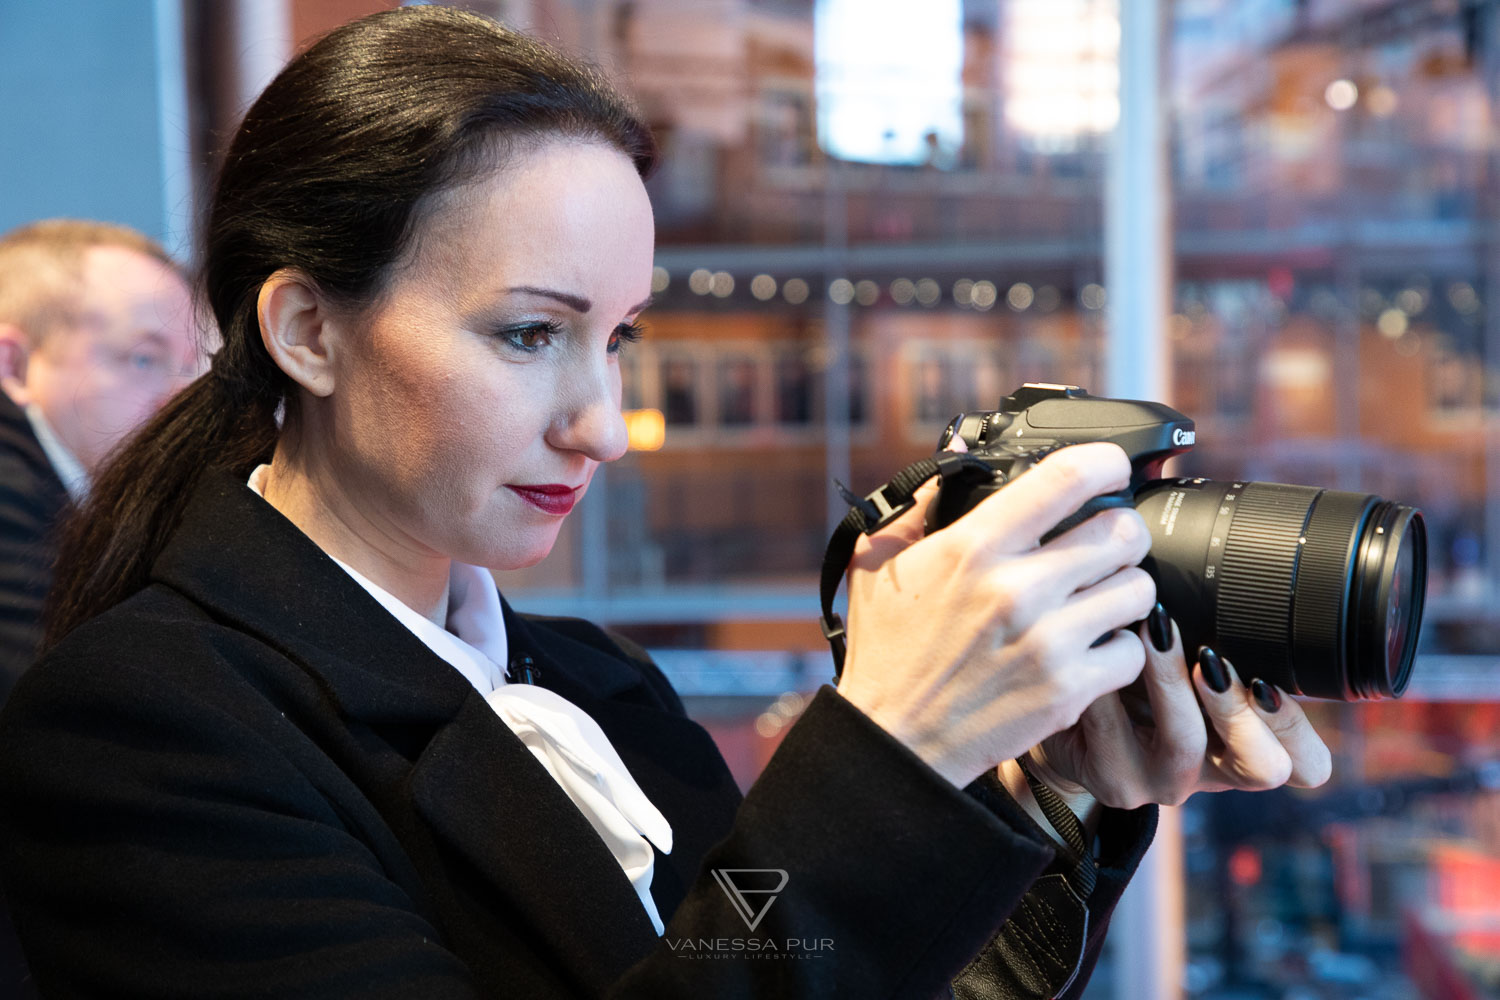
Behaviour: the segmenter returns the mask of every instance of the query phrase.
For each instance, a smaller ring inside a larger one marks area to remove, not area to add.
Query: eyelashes
[[[538,353],[555,340],[563,331],[563,325],[553,320],[543,320],[507,327],[497,331],[495,336],[517,351],[529,354]],[[607,343],[607,351],[612,354],[619,352],[625,344],[638,342],[644,334],[644,327],[636,322],[620,323],[612,332]]]
[[[615,328],[609,343],[609,349],[611,353],[618,353],[625,344],[632,344],[638,342],[644,335],[644,327],[636,321],[621,324]]]

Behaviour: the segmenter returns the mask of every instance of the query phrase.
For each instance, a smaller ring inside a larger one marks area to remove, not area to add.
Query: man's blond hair
[[[83,288],[84,253],[91,247],[120,247],[152,258],[181,273],[178,265],[158,242],[127,226],[88,220],[50,219],[23,225],[0,237],[0,322],[21,328],[33,349],[52,331],[74,321]]]

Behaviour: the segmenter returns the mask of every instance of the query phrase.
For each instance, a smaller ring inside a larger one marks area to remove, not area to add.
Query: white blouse
[[[508,683],[503,665],[508,661],[508,644],[498,590],[488,571],[455,561],[451,567],[446,631],[340,560],[334,559],[358,584],[439,657],[459,671],[515,733],[589,821],[630,880],[659,935],[665,929],[650,891],[654,862],[652,843],[666,855],[672,851],[671,825],[646,797],[597,723],[582,710],[550,690],[535,685]],[[269,465],[260,465],[252,474],[247,485],[260,496]]]

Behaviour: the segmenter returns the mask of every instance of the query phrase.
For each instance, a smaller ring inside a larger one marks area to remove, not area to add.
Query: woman
[[[823,688],[743,802],[711,742],[642,651],[583,622],[524,618],[505,607],[479,567],[514,568],[541,560],[597,465],[624,452],[618,357],[649,297],[653,223],[641,179],[655,162],[649,132],[598,77],[534,42],[452,9],[414,6],[340,28],[294,61],[253,105],[229,150],[215,193],[206,237],[205,290],[225,340],[210,374],[183,393],[104,473],[66,548],[47,655],[16,691],[0,724],[1,869],[38,985],[55,996],[892,996],[1052,994],[1094,961],[1108,912],[1151,834],[1151,801],[1177,801],[1197,788],[1321,781],[1327,755],[1294,704],[1266,713],[1229,677],[1190,677],[1159,608],[1151,656],[1126,626],[1153,611],[1144,526],[1133,512],[1110,512],[1039,548],[1035,540],[1088,497],[1124,483],[1124,454],[1103,444],[1062,451],[946,531],[918,540],[921,508],[873,539],[852,566],[850,648],[839,690]],[[1098,840],[1097,861],[1053,844],[1014,758],[1048,738],[1031,756],[1036,773]],[[1115,692],[1143,673],[1145,689],[1131,724]],[[1222,739],[1208,750],[1204,712]]]

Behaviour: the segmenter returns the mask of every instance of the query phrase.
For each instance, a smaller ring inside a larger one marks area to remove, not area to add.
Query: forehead
[[[124,350],[153,340],[178,357],[188,358],[198,350],[191,291],[178,269],[138,250],[112,245],[89,246],[82,258],[80,294],[74,312],[76,321],[63,328],[81,351],[92,345]]]
[[[585,295],[633,294],[632,303],[644,297],[640,285],[649,282],[655,230],[648,196],[632,162],[622,152],[595,142],[555,140],[515,151],[501,167],[434,200],[420,220],[410,262],[412,272],[423,280],[451,286],[455,293],[492,291],[497,281],[509,285],[563,286]]]
[[[165,306],[170,306],[174,312],[190,295],[185,281],[176,269],[153,257],[135,250],[117,246],[101,245],[89,247],[84,253],[82,270],[84,303],[88,307],[96,309],[127,310],[131,312],[158,311]]]

